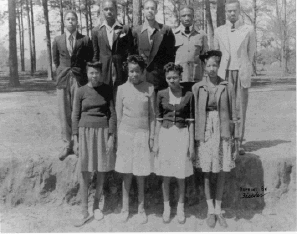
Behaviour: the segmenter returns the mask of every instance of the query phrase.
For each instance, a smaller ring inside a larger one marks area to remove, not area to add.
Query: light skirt
[[[161,127],[159,135],[159,152],[155,160],[155,172],[157,175],[169,177],[175,177],[181,179],[191,176],[193,173],[193,167],[192,162],[188,156],[189,134],[188,128],[179,128],[174,125],[168,129]]]
[[[219,111],[208,111],[207,114],[206,126],[205,135],[205,141],[200,141],[196,142],[196,150],[197,148],[196,155],[195,166],[202,169],[203,172],[210,172],[217,173],[221,171],[228,172],[235,167],[235,159],[232,153],[232,139],[222,139],[220,136],[220,126]]]
[[[149,148],[149,129],[136,129],[130,126],[121,123],[118,133],[118,141],[117,156],[115,170],[121,173],[132,173],[137,176],[146,176],[152,173],[153,169],[154,157]]]
[[[104,172],[114,170],[115,160],[115,156],[114,151],[108,155],[106,154],[106,150],[108,138],[108,134],[109,130],[108,128],[91,128],[79,127],[79,154],[81,169],[81,171],[87,171],[91,172],[95,171]]]

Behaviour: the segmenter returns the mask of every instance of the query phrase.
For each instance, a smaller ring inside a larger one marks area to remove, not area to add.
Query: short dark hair
[[[180,75],[181,75],[183,71],[183,67],[181,65],[177,65],[172,62],[170,62],[164,66],[164,72],[167,73],[171,71],[175,71],[176,72]]]
[[[128,64],[130,63],[134,64],[138,64],[142,71],[146,68],[146,63],[143,57],[139,55],[131,55],[127,57],[127,61],[123,64],[125,70],[128,70]]]
[[[100,70],[102,73],[102,63],[98,61],[94,61],[92,62],[88,62],[86,67],[87,71],[89,67],[96,68]]]
[[[64,19],[62,20],[65,20],[67,15],[69,14],[73,14],[78,22],[78,17],[77,13],[73,10],[66,10],[64,14]]]
[[[231,4],[237,3],[239,8],[240,8],[240,4],[239,0],[226,0],[226,5]]]
[[[156,10],[158,7],[158,2],[154,0],[145,0],[143,4],[143,9],[145,7],[146,3],[150,2],[154,3]]]
[[[214,57],[214,58],[218,65],[219,64],[220,64],[221,59],[222,55],[222,52],[218,50],[210,50],[199,56],[200,59],[205,65],[207,61],[208,60],[213,57]]]
[[[116,10],[117,10],[117,1],[115,0],[103,0],[102,4],[102,8],[105,2],[109,2],[112,3]]]
[[[186,5],[188,4],[184,5],[183,5],[180,10],[180,12],[185,9],[188,9],[192,11],[194,15],[195,10],[194,9],[191,5]]]

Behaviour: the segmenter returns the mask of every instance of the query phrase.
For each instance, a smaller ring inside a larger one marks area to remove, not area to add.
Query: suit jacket
[[[220,122],[220,134],[221,138],[229,139],[233,136],[238,138],[238,129],[236,128],[234,133],[234,123],[239,120],[235,114],[235,105],[232,104],[234,95],[232,95],[232,91],[228,85],[228,82],[220,78],[219,77],[220,81],[217,93],[216,91],[217,106],[219,114]],[[195,140],[205,142],[206,117],[206,110],[208,99],[209,92],[208,92],[206,80],[204,79],[197,83],[192,87],[192,91],[194,95],[195,111]]]
[[[237,34],[240,35],[237,40],[237,43],[233,45],[230,45],[228,38],[228,30],[230,30],[230,26],[226,25],[226,24],[219,27],[214,31],[214,49],[220,50],[222,53],[222,57],[220,67],[218,73],[219,77],[226,78],[226,70],[227,70],[231,55],[229,46],[236,46],[237,52],[239,67],[239,78],[241,81],[241,85],[245,88],[249,88],[251,85],[252,65],[253,57],[255,53],[256,49],[256,39],[254,30],[252,26],[240,23],[238,30],[241,32]]]
[[[152,35],[153,42],[151,47],[148,38],[148,34],[147,30],[142,32],[142,25],[137,27],[133,30],[134,44],[138,54],[144,57],[147,63],[147,66],[145,72],[146,80],[154,85],[155,90],[160,90],[166,88],[167,86],[163,69],[164,65],[170,62],[174,62],[175,50],[175,38],[173,32],[169,26],[158,23],[160,29]]]
[[[92,59],[92,46],[91,42],[89,38],[77,32],[76,36],[76,40],[73,51],[72,55],[69,54],[66,44],[66,35],[65,33],[61,35],[56,37],[53,42],[52,50],[53,54],[53,60],[56,67],[57,78],[56,83],[57,88],[60,89],[65,88],[67,84],[67,80],[71,71],[78,83],[80,87],[86,84],[88,80],[86,74],[86,63]]]
[[[104,83],[110,84],[112,75],[112,62],[114,66],[116,71],[116,76],[115,85],[120,85],[126,82],[127,78],[123,69],[123,62],[127,61],[127,56],[133,53],[133,43],[132,30],[127,26],[116,26],[113,40],[113,44],[112,49],[109,44],[105,26],[96,26],[92,31],[92,38],[93,48],[94,52],[93,61],[100,61],[102,64],[102,74],[104,78]]]

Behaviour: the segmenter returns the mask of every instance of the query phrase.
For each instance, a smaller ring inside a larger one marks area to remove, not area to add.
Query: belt
[[[217,111],[217,107],[215,107],[209,106],[211,107],[207,107],[206,110],[207,111]]]

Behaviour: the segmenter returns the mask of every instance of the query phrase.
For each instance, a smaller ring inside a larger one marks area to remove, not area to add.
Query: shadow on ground
[[[278,140],[264,140],[262,141],[250,141],[244,144],[243,146],[246,150],[247,152],[251,152],[259,150],[263,148],[268,148],[276,146],[280,144],[289,143],[292,141]]]

